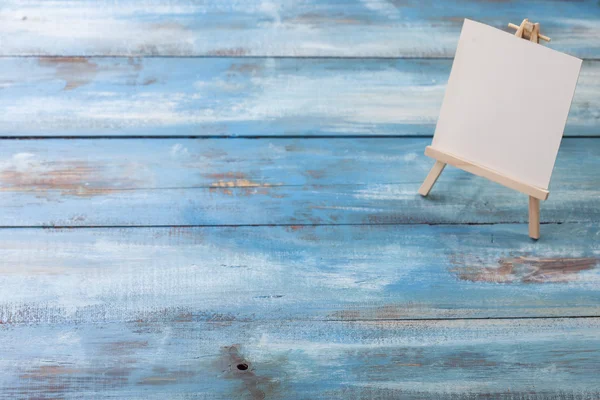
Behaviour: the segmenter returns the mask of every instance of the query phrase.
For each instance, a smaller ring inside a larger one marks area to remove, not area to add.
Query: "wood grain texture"
[[[80,398],[177,399],[424,399],[593,399],[600,396],[600,382],[596,379],[600,364],[599,319],[573,319],[513,321],[330,322],[204,322],[188,321],[184,315],[181,320],[162,317],[157,321],[143,319],[129,324],[87,324],[2,326],[3,354],[0,364],[0,382],[4,389],[0,395],[4,399],[24,397]]]
[[[417,192],[433,161],[422,154],[430,139],[179,139],[149,140],[124,139],[112,140],[5,140],[0,148],[0,226],[86,226],[308,224],[348,224],[527,223],[527,196],[454,168],[447,169],[428,198],[424,199]],[[551,186],[552,196],[542,205],[541,222],[596,222],[600,217],[598,203],[600,142],[595,139],[564,139],[558,158]]]
[[[524,16],[540,22],[546,34],[552,37],[551,47],[580,57],[597,58],[600,54],[600,9],[596,0],[572,1],[501,1],[456,0],[441,2],[412,0],[398,1],[374,0],[326,0],[289,1],[249,0],[227,1],[222,0],[204,1],[173,0],[166,3],[158,0],[122,0],[117,2],[108,0],[88,0],[28,1],[8,0],[3,2],[0,12],[0,55],[83,55],[256,56],[453,57],[463,18],[469,18],[509,31],[508,22],[519,22]]]
[[[389,136],[432,135],[434,130],[450,70],[451,60],[314,59],[150,58],[50,58],[0,58],[0,68],[3,72],[0,81],[0,136],[302,136]],[[600,62],[585,62],[565,132],[566,136],[599,136],[600,101],[597,94],[600,90]]]
[[[387,320],[404,319],[593,316],[600,314],[600,231],[597,224],[546,224],[541,239],[536,242],[527,239],[527,225],[463,226],[379,226],[259,227],[59,229],[2,229],[0,236],[0,325],[29,324],[133,323],[140,319],[185,318],[194,321],[220,321],[226,325],[234,321]]]

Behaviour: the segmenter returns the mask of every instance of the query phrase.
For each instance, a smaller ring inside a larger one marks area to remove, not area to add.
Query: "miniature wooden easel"
[[[546,200],[549,194],[548,190],[536,187],[513,179],[485,167],[473,163],[437,149],[427,146],[424,154],[436,160],[436,161],[419,190],[419,194],[423,196],[427,196],[447,164],[449,164],[468,172],[484,177],[490,180],[526,194],[529,196],[529,236],[534,239],[539,239],[540,235],[540,200]],[[529,40],[535,43],[539,43],[539,39],[549,42],[550,38],[540,34],[540,23],[529,23],[528,19],[524,19],[520,26],[510,23],[508,25],[509,27],[517,30],[515,36]]]

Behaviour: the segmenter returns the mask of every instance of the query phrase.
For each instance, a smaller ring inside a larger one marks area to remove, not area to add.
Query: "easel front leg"
[[[422,185],[419,190],[418,193],[423,196],[427,196],[428,194],[446,166],[446,163],[440,162],[441,161],[436,161]]]
[[[539,239],[540,235],[540,200],[534,197],[529,196],[529,236],[533,239]]]

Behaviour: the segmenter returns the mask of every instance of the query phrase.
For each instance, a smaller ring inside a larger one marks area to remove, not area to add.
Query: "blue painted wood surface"
[[[400,1],[374,0],[310,0],[304,1],[240,0],[232,1],[222,0],[200,1],[174,0],[167,2],[156,0],[58,0],[54,1],[34,0],[4,0],[0,9],[0,55],[85,55],[254,56],[453,57],[463,18],[468,17],[508,31],[507,22],[519,23],[527,17],[542,24],[542,31],[552,38],[551,47],[585,58],[598,58],[600,54],[600,8],[596,0],[564,1],[491,1],[469,0],[435,1],[410,0]]]
[[[405,59],[382,60],[370,59],[311,59],[153,58],[140,59],[124,58],[35,58],[0,58],[0,68],[3,72],[0,102],[0,136],[350,136],[391,136],[432,135],[450,71],[451,60]],[[591,61],[584,64],[565,132],[566,136],[597,136],[600,117],[600,62]]]
[[[0,378],[7,399],[29,396],[75,399],[83,397],[149,399],[278,399],[282,398],[355,399],[435,398],[440,399],[503,398],[514,399],[594,399],[600,395],[600,383],[597,378],[600,356],[599,319],[586,319],[458,321],[324,322],[283,321],[279,322],[197,321],[186,314],[157,313],[128,324],[91,324],[19,325],[0,328],[4,339]],[[28,361],[24,356],[43,356]]]
[[[4,208],[11,211],[0,213],[0,226],[107,226],[301,224],[356,224],[527,223],[527,196],[449,166],[430,196],[424,200],[416,192],[434,162],[422,154],[430,139],[277,139],[55,140],[6,140],[0,148],[0,187]],[[600,218],[599,196],[600,178],[600,140],[572,138],[563,140],[551,185],[550,199],[543,203],[541,217],[543,223],[594,222]]]
[[[18,229],[0,231],[2,267],[0,278],[0,325],[41,324],[97,324],[132,323],[146,315],[187,314],[193,321],[234,321],[333,320],[348,321],[459,318],[576,317],[599,315],[600,308],[600,229],[597,224],[544,224],[542,238],[536,243],[529,241],[522,225],[498,225],[488,226],[416,226],[218,227],[192,228]]]
[[[600,399],[599,180],[599,158],[600,7],[596,1],[316,1],[172,1],[10,0],[0,3],[0,299],[0,398],[255,399]],[[542,31],[553,39],[549,47],[586,58],[565,135],[555,169],[549,201],[542,203],[542,238],[535,243],[527,238],[525,196],[448,167],[428,200],[414,194],[433,162],[421,155],[433,130],[464,16],[502,28],[525,17],[542,23]]]
[[[198,321],[186,314],[157,313],[128,324],[61,324],[0,326],[4,341],[0,378],[5,398],[34,397],[74,398],[183,399],[377,399],[465,399],[481,398],[504,399],[593,399],[600,397],[600,383],[596,377],[600,365],[600,321],[596,319],[489,320],[465,321],[314,322],[296,321],[245,322],[222,320]]]

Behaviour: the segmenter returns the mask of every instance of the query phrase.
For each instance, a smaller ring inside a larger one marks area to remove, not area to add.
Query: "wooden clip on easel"
[[[529,236],[534,239],[540,238],[540,200],[546,200],[549,194],[548,190],[533,186],[523,182],[518,181],[483,166],[468,161],[427,145],[425,155],[437,160],[419,190],[419,194],[423,196],[427,196],[447,164],[452,165],[463,170],[488,179],[495,182],[528,195],[529,197]],[[529,23],[528,19],[524,19],[520,26],[510,23],[508,25],[509,27],[517,30],[515,36],[529,40],[535,43],[539,43],[539,39],[549,42],[550,38],[540,34],[540,23]]]

